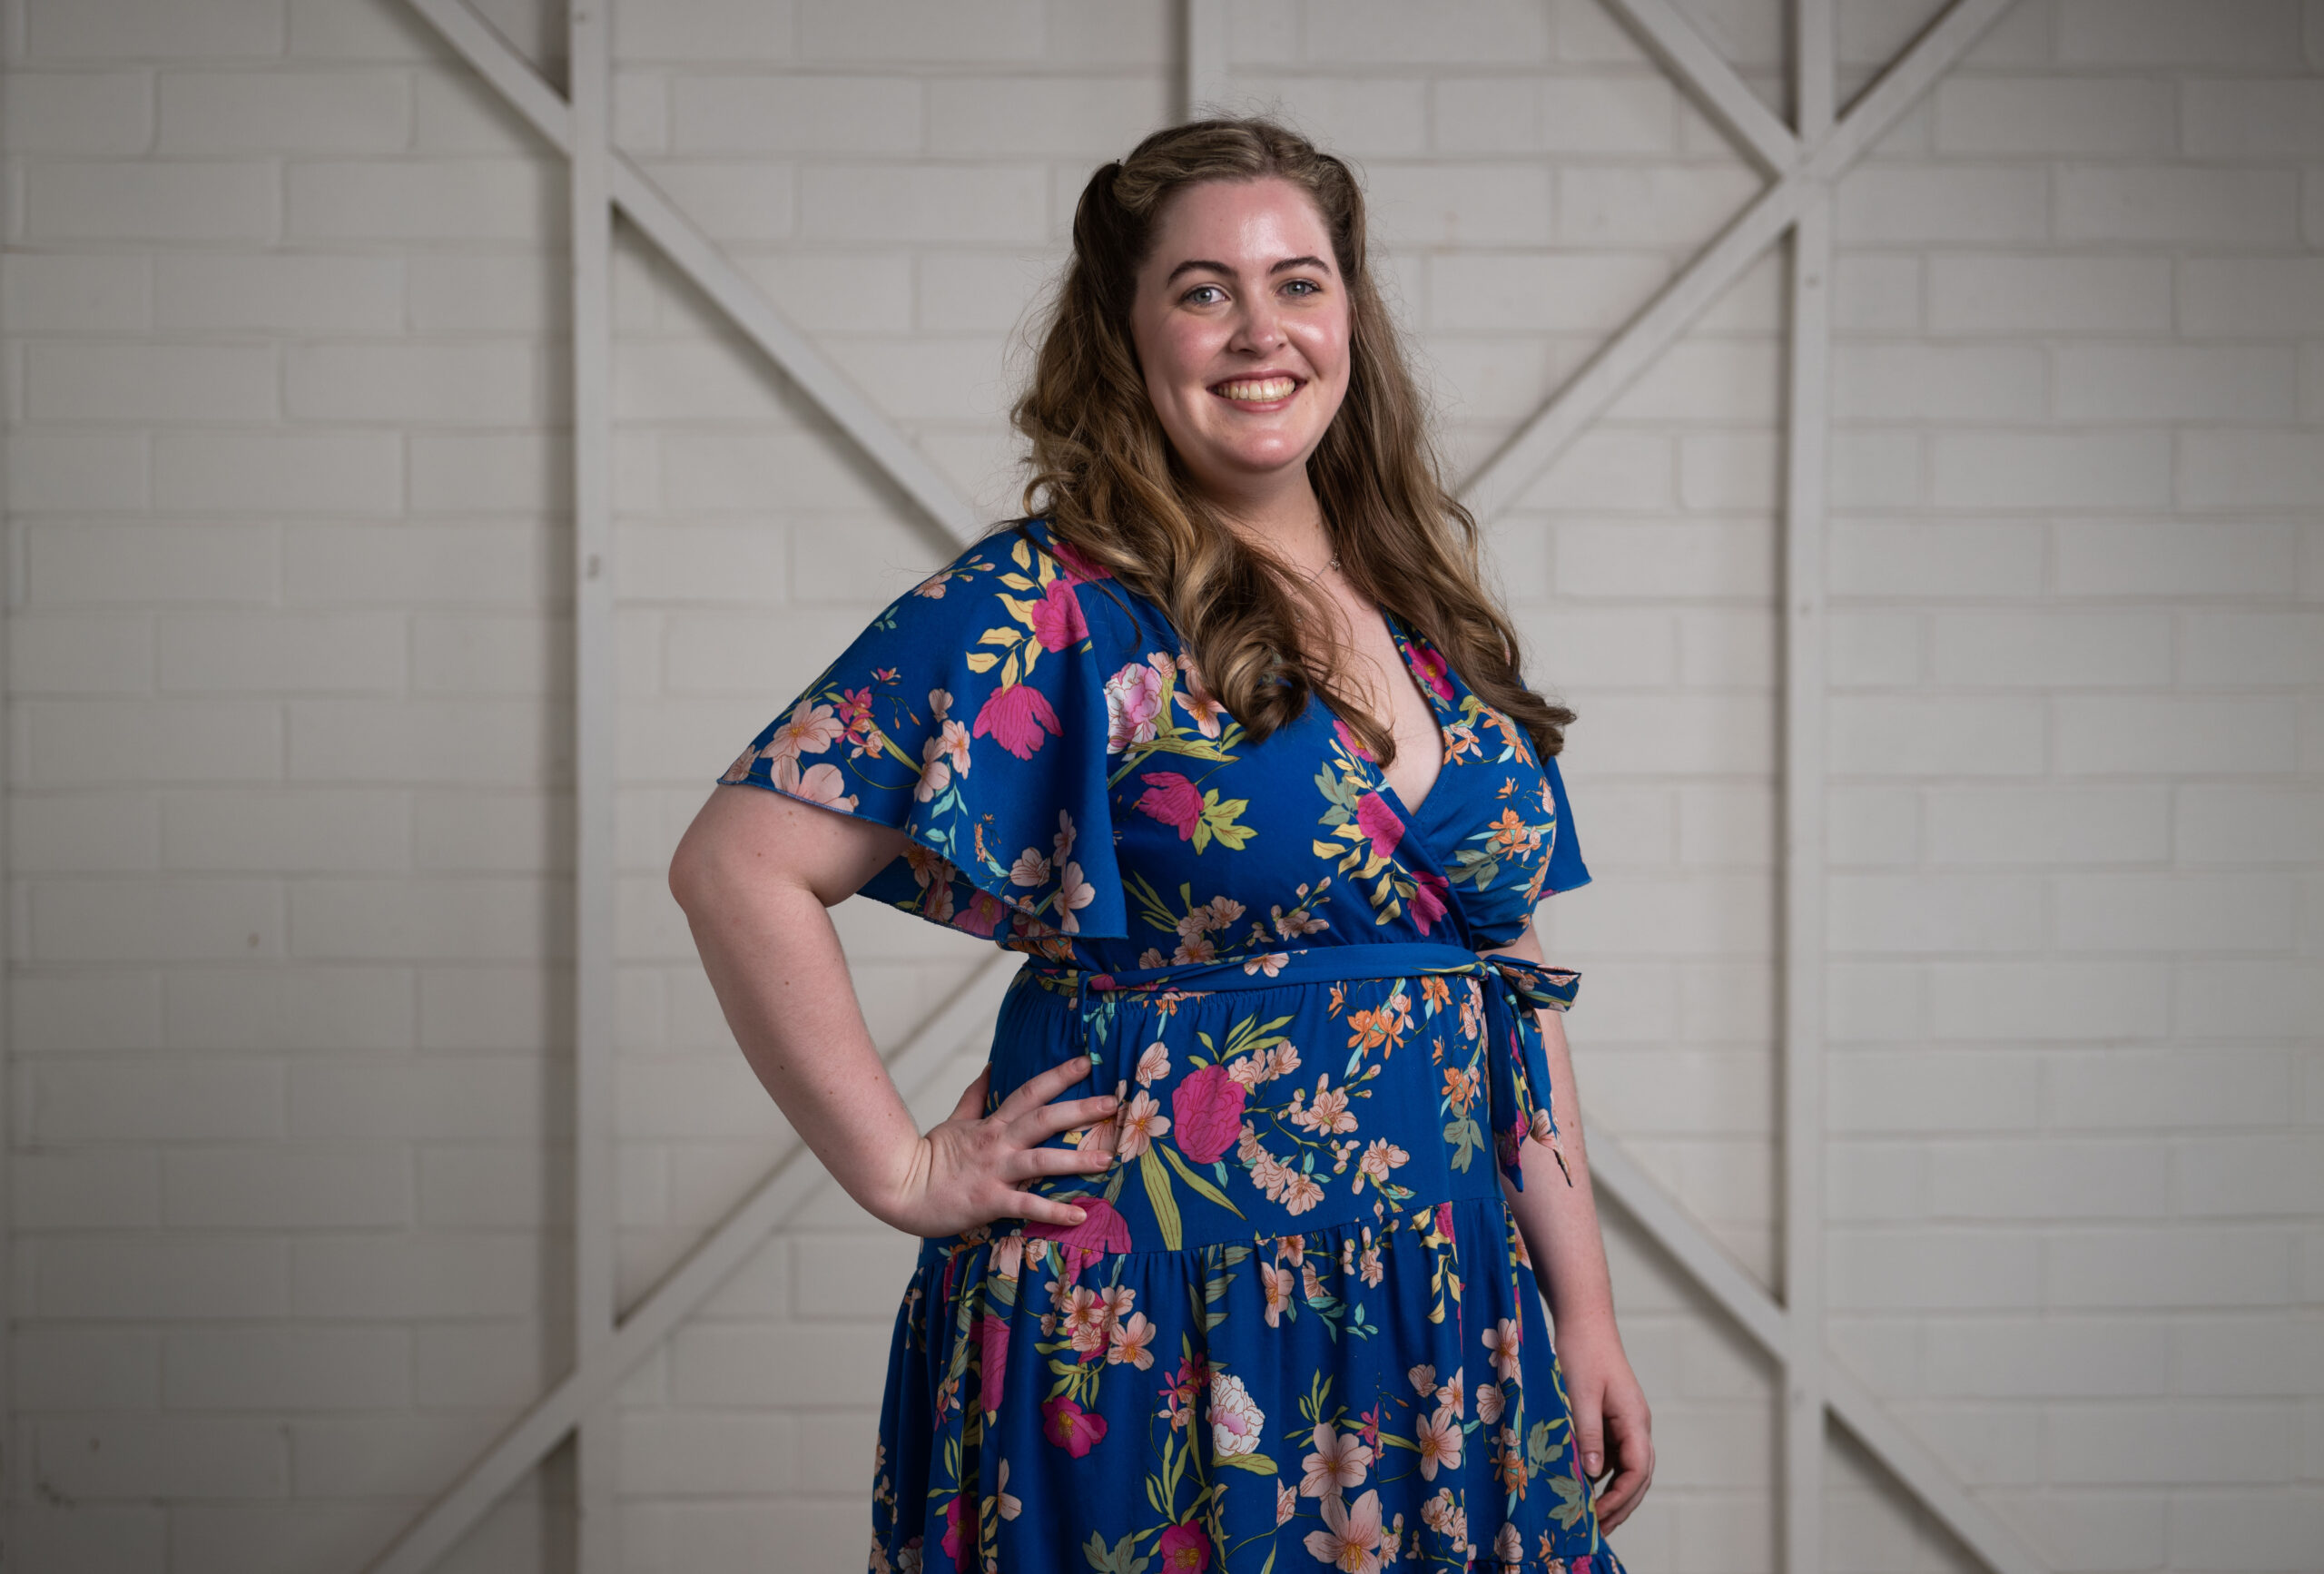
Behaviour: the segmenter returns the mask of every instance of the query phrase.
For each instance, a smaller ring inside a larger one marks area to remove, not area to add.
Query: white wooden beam
[[[1608,7],[1709,117],[1768,175],[1780,175],[1798,163],[1802,141],[1768,108],[1670,0],[1604,0]]]
[[[573,1305],[576,1364],[597,1356],[615,1328],[615,973],[616,962],[615,785],[615,645],[612,575],[612,267],[610,8],[615,0],[567,0],[570,121],[569,180],[575,526],[575,1070]],[[587,1412],[576,1431],[577,1566],[580,1574],[613,1574],[617,1566],[617,1421],[608,1402]]]
[[[1461,487],[1461,495],[1481,522],[1488,522],[1510,507],[1579,435],[1792,224],[1812,184],[1835,180],[1965,52],[2014,0],[1955,0],[1955,4],[1823,138],[1755,200],[1645,308],[1619,331]]]
[[[829,1179],[807,1146],[800,1142],[775,1164],[766,1177],[624,1318],[612,1336],[527,1410],[367,1568],[367,1574],[424,1574],[590,1412],[610,1401],[621,1379],[666,1339],[774,1233],[787,1224]],[[995,955],[892,1056],[887,1067],[909,1105],[933,1092],[934,1076],[980,1036],[987,1038],[1019,959],[1009,952]]]
[[[1183,0],[1184,74],[1181,84],[1181,107],[1187,118],[1227,109],[1230,93],[1226,0]]]
[[[975,508],[925,456],[690,218],[627,156],[615,149],[609,157],[613,201],[636,228],[650,240],[865,452],[954,546],[974,541],[982,531]],[[572,152],[571,109],[517,52],[461,0],[406,0],[556,149]]]

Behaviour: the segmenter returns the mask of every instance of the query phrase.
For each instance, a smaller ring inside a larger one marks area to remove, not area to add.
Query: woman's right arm
[[[830,909],[903,851],[903,832],[756,787],[717,787],[682,839],[670,868],[670,888],[686,915],[708,977],[746,1059],[792,1125],[847,1193],[875,1217],[911,1235],[940,1237],[1008,1216],[1067,1226],[1081,1221],[1082,1210],[1021,1189],[1039,1176],[1100,1172],[1112,1163],[1111,1152],[1042,1146],[1060,1132],[1105,1120],[1117,1103],[1111,1096],[1049,1103],[1087,1074],[1087,1059],[1075,1056],[1020,1086],[988,1117],[982,1112],[990,1068],[970,1084],[950,1117],[923,1136],[891,1081],[861,1014]]]

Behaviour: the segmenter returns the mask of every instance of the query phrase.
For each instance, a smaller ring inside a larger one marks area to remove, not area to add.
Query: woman
[[[1019,428],[1032,444],[1031,518],[991,536],[896,603],[734,764],[709,802],[679,847],[671,878],[736,1038],[764,1084],[851,1196],[925,1244],[895,1332],[875,1492],[874,1569],[1375,1569],[1385,1564],[1618,1572],[1600,1536],[1635,1507],[1653,1468],[1648,1411],[1617,1336],[1560,1019],[1575,976],[1543,968],[1529,924],[1540,894],[1585,880],[1553,759],[1570,715],[1523,688],[1510,626],[1479,583],[1472,522],[1439,484],[1396,337],[1367,271],[1363,197],[1344,166],[1267,121],[1205,121],[1157,133],[1090,179]],[[826,909],[856,890],[1029,953],[1005,1001],[988,1067],[934,1130],[918,1133],[867,1036]],[[1556,1317],[1561,1372],[1519,1270],[1531,1266]]]

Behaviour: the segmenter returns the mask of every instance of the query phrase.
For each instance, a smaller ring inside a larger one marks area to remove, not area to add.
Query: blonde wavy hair
[[[1209,691],[1256,740],[1293,721],[1318,694],[1384,764],[1394,753],[1388,729],[1333,676],[1302,638],[1303,626],[1331,627],[1319,591],[1278,557],[1237,535],[1196,491],[1151,407],[1129,324],[1136,281],[1170,200],[1196,182],[1282,178],[1309,194],[1325,222],[1351,309],[1350,377],[1344,400],[1307,467],[1331,545],[1350,584],[1423,635],[1482,700],[1522,727],[1543,759],[1558,753],[1572,713],[1529,691],[1519,675],[1516,631],[1482,581],[1475,520],[1444,485],[1423,408],[1396,330],[1370,273],[1364,193],[1346,165],[1275,121],[1206,118],[1157,132],[1091,176],[1076,207],[1071,260],[1036,330],[1039,347],[1029,384],[1011,416],[1031,449],[1023,507],[1062,540],[1164,609]]]

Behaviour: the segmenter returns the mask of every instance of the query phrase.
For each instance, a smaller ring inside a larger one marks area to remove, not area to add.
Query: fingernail
[[[1076,1208],[1071,1211],[1072,1216],[1071,1222],[1076,1225],[1086,1222],[1087,1215],[1086,1210]]]
[[[1593,1477],[1600,1472],[1602,1461],[1600,1454],[1590,1453],[1584,1456],[1585,1471]]]

